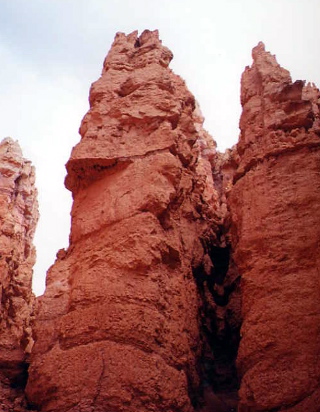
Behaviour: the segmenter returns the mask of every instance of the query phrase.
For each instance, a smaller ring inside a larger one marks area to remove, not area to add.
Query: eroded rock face
[[[33,340],[31,336],[30,319],[33,309],[34,298],[31,287],[32,277],[32,270],[35,260],[35,250],[32,242],[38,216],[37,192],[35,188],[35,172],[30,162],[24,159],[18,143],[7,137],[0,144],[0,276],[1,280],[0,291],[1,300],[0,315],[0,409],[5,411],[14,406],[16,411],[20,411],[20,407],[23,401],[19,388],[24,386],[26,377],[26,369],[25,356],[31,351]]]
[[[243,317],[242,334],[237,362],[241,377],[240,400],[240,411],[319,411],[319,390],[320,368],[319,358],[320,320],[319,255],[320,235],[320,185],[319,90],[301,81],[292,82],[288,71],[280,67],[273,56],[265,50],[261,42],[253,51],[253,66],[246,68],[242,78],[241,98],[243,111],[240,122],[241,132],[240,140],[233,158],[237,164],[233,186],[228,198],[231,214],[233,256],[241,276],[242,312]]]
[[[102,77],[90,87],[90,109],[80,126],[81,142],[73,149],[67,168],[66,187],[73,193],[72,222],[69,249],[58,251],[56,263],[48,271],[46,292],[38,301],[37,317],[33,330],[35,341],[27,390],[30,405],[44,412],[134,412],[156,412],[262,411],[315,412],[319,410],[319,337],[320,305],[319,270],[320,218],[319,91],[315,86],[299,81],[292,83],[289,72],[279,66],[274,57],[265,51],[262,42],[253,51],[253,64],[243,73],[241,96],[243,111],[240,122],[241,132],[239,143],[224,154],[216,153],[215,144],[202,127],[203,119],[195,101],[182,80],[167,68],[173,54],[160,43],[157,32],[144,31],[141,36],[118,34],[104,63]],[[240,406],[236,397],[240,378]]]
[[[72,224],[69,249],[58,253],[56,262],[48,273],[46,292],[40,300],[35,331],[36,344],[33,352],[27,391],[30,402],[45,411],[174,411],[192,412],[199,384],[198,361],[202,348],[199,326],[199,295],[191,268],[199,266],[207,256],[201,240],[217,241],[217,228],[222,220],[222,210],[212,178],[210,159],[216,156],[214,144],[202,128],[202,119],[194,99],[181,79],[167,68],[173,54],[160,43],[157,32],[145,31],[139,38],[136,31],[130,35],[118,34],[106,59],[100,79],[91,86],[90,107],[80,126],[81,142],[73,149],[67,168],[66,186],[73,193]]]

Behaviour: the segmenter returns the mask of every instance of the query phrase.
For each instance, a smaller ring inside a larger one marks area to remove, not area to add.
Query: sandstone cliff
[[[146,31],[140,35],[118,33],[104,64],[101,77],[90,89],[90,108],[80,126],[81,141],[73,150],[67,165],[66,186],[73,194],[72,221],[69,249],[58,251],[56,263],[49,269],[45,294],[38,301],[37,317],[33,327],[35,341],[26,391],[30,406],[45,412],[124,412],[265,411],[318,412],[320,371],[319,356],[319,205],[320,193],[319,170],[319,92],[315,86],[299,81],[292,83],[290,76],[260,44],[253,51],[253,63],[242,75],[241,99],[243,111],[240,121],[241,135],[237,145],[223,154],[217,153],[214,142],[202,128],[202,117],[195,101],[182,80],[168,68],[172,53],[160,43],[157,32]]]
[[[234,184],[228,197],[232,223],[231,227],[233,255],[241,277],[242,312],[243,320],[237,364],[241,377],[240,400],[240,411],[319,411],[320,388],[319,338],[320,312],[319,265],[320,223],[320,165],[319,90],[303,81],[292,82],[288,71],[280,67],[273,56],[265,50],[261,42],[253,51],[253,66],[246,68],[241,80],[241,99],[243,111],[240,121],[241,133],[239,142],[233,156],[237,165],[234,177]]]
[[[38,217],[37,194],[34,183],[35,177],[34,169],[29,161],[23,158],[19,145],[10,138],[5,138],[0,144],[0,276],[1,280],[0,291],[1,300],[0,313],[0,410],[6,411],[11,407],[18,412],[23,405],[23,400],[21,388],[25,385],[26,375],[26,365],[25,358],[32,348],[33,341],[31,337],[30,320],[33,308],[34,297],[31,291],[32,270],[35,260],[35,251],[32,241]]]

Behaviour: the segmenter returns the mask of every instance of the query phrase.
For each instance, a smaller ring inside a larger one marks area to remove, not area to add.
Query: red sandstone
[[[319,389],[320,367],[318,360],[320,315],[318,309],[320,303],[319,282],[320,209],[319,140],[319,90],[301,81],[292,83],[289,73],[278,65],[274,57],[264,50],[261,42],[253,51],[253,65],[245,70],[242,79],[241,100],[244,107],[240,122],[241,134],[237,147],[238,163],[233,187],[229,197],[230,212],[232,221],[232,243],[235,261],[241,276],[241,286],[243,322],[237,363],[241,378],[239,411],[268,411],[273,410],[308,411],[318,411],[320,393]]]
[[[31,326],[35,341],[26,390],[29,406],[44,412],[195,412],[260,411],[319,412],[320,396],[319,332],[320,316],[319,270],[320,220],[319,89],[302,81],[292,82],[289,72],[281,67],[261,42],[253,51],[253,65],[245,69],[241,82],[241,134],[238,144],[223,154],[216,152],[214,142],[202,127],[203,119],[197,104],[183,81],[168,68],[173,53],[162,45],[157,32],[144,31],[141,35],[118,33],[103,66],[102,76],[90,89],[90,108],[80,126],[81,141],[72,151],[67,167],[66,186],[73,194],[72,221],[69,249],[58,251],[56,263],[48,270],[45,294],[38,299],[36,318]],[[32,238],[37,218],[33,170],[13,141],[6,140],[0,145],[1,173],[0,185],[2,306],[0,361],[2,366],[0,404],[4,412],[26,410],[21,381],[18,389],[10,388],[23,374],[26,358],[32,347],[30,321],[32,313],[31,270],[34,259]]]
[[[201,350],[199,330],[199,298],[192,272],[192,264],[203,259],[204,251],[200,241],[203,237],[215,237],[214,228],[220,218],[218,195],[212,180],[209,153],[215,156],[214,146],[201,127],[202,120],[194,100],[183,81],[167,67],[173,54],[160,43],[157,32],[145,31],[141,36],[118,34],[105,61],[101,78],[91,86],[90,109],[81,123],[81,142],[73,149],[67,168],[66,186],[71,190],[74,198],[69,249],[60,255],[48,275],[46,292],[40,300],[35,330],[36,344],[32,356],[27,392],[30,402],[45,411],[111,410],[116,411],[193,411],[189,393],[196,392],[199,385],[197,363]]]
[[[31,291],[32,270],[35,260],[35,251],[32,241],[38,217],[37,199],[37,192],[34,185],[35,174],[30,162],[23,158],[19,144],[8,137],[0,143],[0,215],[1,219],[0,234],[0,271],[1,287],[0,291],[1,301],[0,311],[1,315],[0,326],[0,410],[6,411],[14,407],[17,412],[22,408],[24,403],[20,387],[26,378],[26,354],[31,352],[33,343],[30,324],[34,302],[34,297]]]

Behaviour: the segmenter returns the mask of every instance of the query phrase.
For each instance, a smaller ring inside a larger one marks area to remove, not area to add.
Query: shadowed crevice
[[[201,299],[200,318],[200,325],[203,344],[202,353],[198,363],[200,376],[200,389],[198,405],[198,410],[204,411],[219,410],[227,412],[236,411],[238,400],[237,392],[239,388],[239,381],[236,366],[236,360],[240,338],[241,315],[240,288],[240,279],[230,254],[230,247],[221,247],[209,244],[203,246],[207,252],[207,262],[193,269],[193,272]],[[210,258],[211,265],[207,265]]]

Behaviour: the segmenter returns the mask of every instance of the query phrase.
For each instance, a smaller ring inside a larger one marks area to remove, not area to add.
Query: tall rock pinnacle
[[[0,143],[0,277],[1,281],[0,290],[1,303],[0,312],[0,407],[5,409],[9,397],[17,397],[18,393],[11,388],[18,388],[21,382],[25,377],[25,355],[31,350],[33,342],[31,337],[30,318],[33,308],[34,297],[31,289],[32,275],[32,268],[35,262],[35,251],[32,241],[38,218],[37,192],[34,185],[35,173],[31,163],[23,158],[19,144],[8,137]]]
[[[243,73],[241,96],[243,111],[240,122],[241,134],[237,149],[238,166],[228,201],[232,222],[232,243],[235,261],[241,276],[241,286],[243,322],[241,332],[242,336],[237,361],[241,380],[239,411],[319,411],[319,390],[320,370],[319,355],[320,293],[319,289],[320,221],[320,186],[319,89],[302,81],[292,82],[288,71],[280,67],[273,56],[264,50],[262,42],[253,51],[253,65]]]
[[[137,31],[127,36],[119,32],[104,63],[102,75],[90,88],[90,108],[80,127],[81,141],[73,150],[67,165],[66,185],[73,193],[72,222],[69,250],[58,252],[56,264],[48,272],[46,292],[39,302],[39,311],[35,330],[36,342],[32,357],[27,393],[30,402],[45,411],[120,411],[125,412],[170,411],[191,412],[193,399],[199,385],[197,363],[202,347],[199,332],[199,296],[191,267],[200,264],[206,254],[200,240],[206,238],[216,239],[215,229],[221,221],[220,207],[213,183],[209,158],[215,156],[215,146],[202,128],[202,119],[194,99],[181,79],[167,67],[173,54],[159,42],[158,32],[144,31],[138,38]]]
[[[90,108],[80,126],[81,141],[73,149],[67,165],[66,186],[73,194],[72,219],[69,249],[58,251],[56,262],[48,271],[45,295],[39,298],[33,332],[35,341],[26,392],[30,407],[43,412],[229,412],[236,409],[240,412],[318,412],[320,397],[319,329],[320,321],[319,266],[320,222],[320,130],[319,117],[320,93],[316,87],[301,81],[292,82],[290,75],[260,43],[252,50],[253,64],[245,69],[241,82],[242,111],[239,143],[224,154],[216,153],[215,144],[202,127],[203,119],[194,98],[183,81],[168,68],[172,53],[162,45],[157,31],[144,33],[118,34],[104,62],[102,74],[90,89]],[[20,325],[11,328],[21,341],[24,328]],[[20,301],[6,294],[9,309]],[[6,182],[14,188],[24,181],[15,178]],[[9,202],[14,198],[9,190]]]

